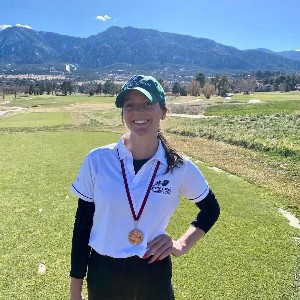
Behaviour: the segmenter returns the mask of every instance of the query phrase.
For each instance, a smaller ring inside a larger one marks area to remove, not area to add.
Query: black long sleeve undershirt
[[[95,209],[95,206],[93,202],[89,202],[79,199],[75,219],[74,225],[72,242],[71,259],[71,265],[70,276],[76,278],[80,279],[84,278],[86,274],[88,261],[91,249],[89,245],[89,239],[92,226],[93,222],[93,218]]]
[[[210,189],[209,192],[207,196],[202,200],[196,203],[196,205],[200,210],[193,222],[191,224],[196,227],[203,230],[206,233],[210,230],[217,220],[220,214],[220,208],[217,200],[214,194]]]

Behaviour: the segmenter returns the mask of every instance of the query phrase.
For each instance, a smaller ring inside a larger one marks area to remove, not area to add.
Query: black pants
[[[148,264],[149,259],[143,259],[136,256],[118,259],[100,255],[93,250],[89,261],[87,278],[88,294],[88,300],[175,300],[171,283],[172,269],[171,258],[168,257],[163,260],[154,262],[152,264]]]

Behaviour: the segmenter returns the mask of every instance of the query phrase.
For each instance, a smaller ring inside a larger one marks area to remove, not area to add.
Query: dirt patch
[[[212,167],[207,167],[210,169],[216,172],[220,173],[224,172],[224,171],[214,166]]]
[[[21,107],[6,107],[0,106],[0,117],[4,115],[10,114],[14,114],[21,113],[27,110],[27,108]]]
[[[188,104],[198,103],[203,102],[203,99],[193,99],[195,100],[191,100],[182,102],[176,102],[172,103],[173,105]]]
[[[213,116],[206,116],[202,114],[193,115],[187,114],[180,114],[172,113],[169,115],[168,116],[188,118],[198,119],[209,118],[213,118]]]
[[[296,228],[300,229],[300,224],[299,219],[294,216],[294,215],[287,211],[281,208],[280,207],[279,212],[289,221],[289,225]]]
[[[79,112],[72,112],[71,115],[72,119],[72,123],[75,125],[79,125],[84,123],[85,121],[85,119],[83,115]]]
[[[71,111],[77,110],[84,111],[101,111],[114,108],[116,104],[112,103],[75,103],[65,108],[66,110]]]
[[[76,103],[67,106],[55,107],[42,107],[31,108],[30,111],[33,112],[84,112],[101,111],[110,109],[114,108],[114,103]]]

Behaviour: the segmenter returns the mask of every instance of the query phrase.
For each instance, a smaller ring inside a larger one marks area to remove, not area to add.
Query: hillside
[[[175,66],[179,68],[192,68],[209,72],[239,72],[263,70],[285,71],[289,72],[300,71],[300,61],[293,60],[271,51],[262,51],[262,49],[250,50],[239,50],[233,47],[220,44],[212,40],[184,35],[162,32],[150,29],[139,29],[131,27],[122,28],[114,26],[96,35],[85,38],[66,36],[55,33],[35,31],[31,29],[16,27],[8,28],[0,32],[0,64],[14,64],[20,66],[24,64],[30,65],[49,64],[73,64],[80,69],[104,68],[115,65],[130,66],[146,66],[150,68],[157,69]]]

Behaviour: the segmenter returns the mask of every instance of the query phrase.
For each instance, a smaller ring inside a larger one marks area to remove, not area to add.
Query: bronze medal
[[[136,214],[133,205],[129,189],[124,165],[123,160],[120,160],[120,161],[125,188],[128,200],[132,215],[136,225],[139,220],[142,213],[146,204],[154,179],[158,170],[160,164],[159,160],[157,163],[153,173],[142,204],[140,209],[137,215]],[[138,245],[142,243],[144,237],[142,232],[136,228],[129,232],[128,238],[129,242],[134,245]]]
[[[131,231],[128,236],[129,242],[134,245],[140,245],[138,244],[142,243],[143,239],[143,234],[140,230],[136,229],[135,229]]]

